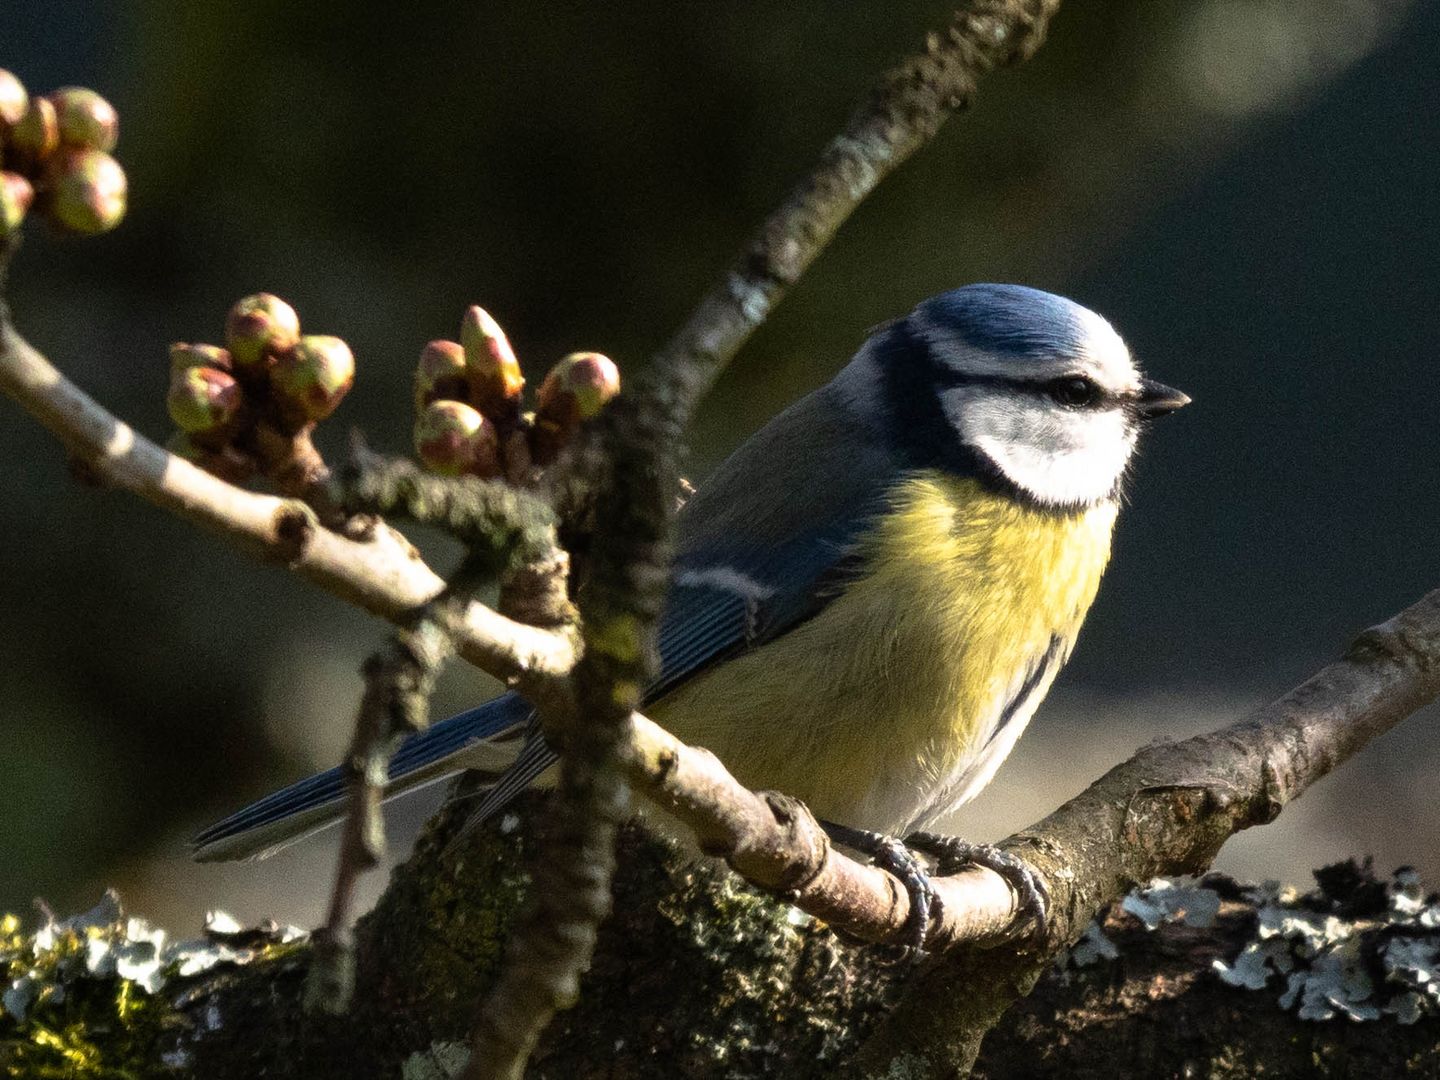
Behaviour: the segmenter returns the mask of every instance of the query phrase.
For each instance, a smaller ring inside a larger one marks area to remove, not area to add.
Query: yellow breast
[[[1110,501],[1076,513],[1058,514],[1026,506],[968,480],[926,472],[903,480],[890,494],[891,509],[860,544],[865,571],[818,615],[773,642],[702,674],[658,703],[656,717],[683,738],[712,748],[745,784],[796,794],[823,818],[882,831],[901,831],[973,795],[989,779],[1063,663],[1095,594],[1108,558],[1116,508]],[[1002,733],[995,730],[1008,705],[1011,711]]]

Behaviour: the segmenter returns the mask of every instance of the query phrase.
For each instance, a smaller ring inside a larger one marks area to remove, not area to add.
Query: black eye
[[[1099,387],[1091,380],[1082,376],[1067,376],[1052,381],[1046,384],[1046,390],[1057,403],[1068,408],[1082,408],[1092,405],[1098,401],[1101,395]]]

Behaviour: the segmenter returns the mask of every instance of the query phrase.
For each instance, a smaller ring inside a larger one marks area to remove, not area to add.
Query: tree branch
[[[901,1003],[858,1054],[848,1075],[866,1078],[892,1076],[903,1061],[907,1077],[950,1077],[968,1074],[984,1036],[1012,1003],[1026,993],[1059,949],[1077,938],[1104,905],[1150,877],[1203,871],[1234,832],[1268,822],[1305,789],[1405,717],[1440,696],[1440,593],[1438,589],[1386,622],[1362,633],[1344,657],[1251,717],[1216,732],[1175,743],[1146,747],[1039,823],[1007,840],[1004,847],[1029,861],[1043,875],[1052,899],[1044,945],[1036,950],[941,958],[911,982]]]
[[[969,107],[981,78],[995,69],[1028,59],[1041,45],[1061,0],[970,0],[958,7],[945,31],[928,34],[924,49],[888,70],[842,132],[826,145],[817,164],[752,236],[745,250],[656,358],[651,368],[672,384],[688,411],[723,367],[800,278],[859,204],[890,174],[930,140],[953,113]]]
[[[0,387],[60,438],[72,454],[106,482],[219,535],[262,561],[279,563],[327,591],[394,624],[401,625],[443,590],[444,584],[400,533],[380,523],[363,538],[351,538],[321,526],[314,512],[302,501],[255,493],[229,484],[161,448],[115,417],[66,378],[15,330],[0,306]],[[478,602],[471,602],[456,627],[456,647],[467,661],[499,678],[560,676],[569,671],[577,655],[574,635],[564,630],[535,628],[505,617]]]

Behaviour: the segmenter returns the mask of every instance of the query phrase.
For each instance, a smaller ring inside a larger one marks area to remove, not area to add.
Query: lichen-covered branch
[[[848,1076],[891,1077],[903,1062],[906,1077],[965,1076],[974,1061],[982,1039],[1010,1005],[1029,990],[1057,950],[1077,938],[1104,905],[1152,876],[1202,872],[1234,832],[1273,820],[1281,808],[1369,742],[1440,695],[1440,590],[1436,590],[1390,620],[1363,633],[1344,657],[1247,719],[1213,733],[1175,743],[1148,746],[1045,819],[1008,840],[1004,846],[1040,870],[1053,900],[1043,946],[1028,951],[973,953],[932,963],[907,989],[903,1000],[857,1057]]]
[[[402,535],[381,523],[357,538],[325,528],[305,502],[251,492],[228,483],[174,455],[138,433],[69,381],[16,331],[0,305],[0,387],[55,434],[78,460],[104,482],[132,493],[173,514],[216,533],[257,558],[282,565],[342,599],[399,625],[439,594],[445,585]],[[457,649],[466,660],[500,679],[564,674],[574,665],[575,636],[566,630],[528,626],[473,601],[455,630]]]

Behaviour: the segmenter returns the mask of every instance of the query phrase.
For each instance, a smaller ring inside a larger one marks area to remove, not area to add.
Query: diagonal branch
[[[952,114],[970,106],[981,78],[997,68],[1024,61],[1039,49],[1061,0],[971,0],[959,6],[945,30],[928,34],[923,50],[904,59],[884,75],[841,132],[827,144],[814,168],[797,184],[779,208],[766,219],[719,283],[710,290],[656,359],[654,367],[676,392],[686,416],[708,385],[795,284],[861,202],[914,153],[928,143]]]
[[[351,538],[321,526],[314,512],[300,500],[259,494],[231,485],[167,451],[133,430],[67,379],[15,330],[0,307],[0,387],[63,441],[72,454],[105,482],[136,495],[169,512],[219,534],[254,557],[283,565],[338,597],[399,626],[440,593],[445,585],[401,534],[380,523],[364,538]],[[566,631],[533,627],[502,616],[479,602],[470,603],[456,628],[456,645],[467,661],[499,678],[560,676],[572,667],[576,653],[574,637]]]
[[[903,1061],[907,1077],[967,1076],[984,1036],[1009,1006],[1028,991],[1055,953],[1082,933],[1101,907],[1149,877],[1202,872],[1234,832],[1273,820],[1284,805],[1399,721],[1440,696],[1440,593],[1438,589],[1386,622],[1362,633],[1346,655],[1288,694],[1244,720],[1216,732],[1175,743],[1146,747],[1038,824],[1012,837],[1005,846],[1040,870],[1053,899],[1043,947],[1028,951],[963,955],[934,963],[907,987],[906,996],[858,1054],[848,1075],[866,1078],[892,1076]]]

